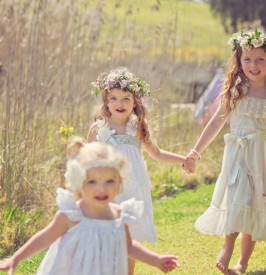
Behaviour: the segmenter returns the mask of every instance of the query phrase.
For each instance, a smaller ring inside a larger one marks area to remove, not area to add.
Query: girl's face
[[[121,180],[117,169],[110,167],[97,167],[91,168],[87,171],[87,176],[85,181],[80,191],[83,200],[88,203],[91,207],[95,207],[95,209],[99,209],[107,206],[111,202],[112,202],[119,192],[121,184]]]
[[[110,90],[108,95],[107,98],[108,102],[107,105],[113,117],[115,117],[119,119],[124,119],[128,118],[131,114],[135,106],[135,102],[132,93],[124,91],[120,89],[113,89],[111,90]]]
[[[252,82],[256,82],[258,84],[262,83],[262,86],[265,82],[266,74],[266,54],[262,48],[255,48],[249,51],[243,51],[240,60],[242,68],[243,71],[246,77]]]

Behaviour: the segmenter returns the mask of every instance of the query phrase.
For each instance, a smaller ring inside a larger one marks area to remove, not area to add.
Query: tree
[[[257,27],[261,27],[266,29],[266,1],[264,0],[209,0],[210,7],[213,12],[221,17],[221,21],[225,31],[228,33],[231,32],[235,32],[241,27],[248,24],[249,27],[253,27],[254,25]]]

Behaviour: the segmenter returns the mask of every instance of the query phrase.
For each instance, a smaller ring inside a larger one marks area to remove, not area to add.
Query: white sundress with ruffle
[[[215,186],[214,192],[211,204],[204,214],[198,218],[195,224],[195,228],[202,233],[218,235],[227,235],[231,233],[238,232],[246,233],[251,235],[254,241],[266,241],[266,197],[263,197],[263,193],[266,193],[266,99],[245,96],[238,101],[235,109],[231,112],[230,123],[230,127],[231,133],[224,135],[225,147],[221,172]]]
[[[135,116],[132,115],[127,125],[126,134],[120,135],[116,134],[114,130],[110,128],[106,122],[102,120],[98,120],[97,123],[99,129],[97,136],[98,141],[111,144],[124,154],[129,161],[132,169],[130,178],[130,182],[116,200],[119,203],[134,197],[136,200],[144,202],[144,213],[137,223],[129,225],[130,233],[133,239],[143,243],[145,241],[153,243],[157,241],[156,232],[153,217],[153,211],[151,193],[151,184],[147,169],[146,163],[141,152],[140,142],[136,135],[136,123]]]
[[[133,223],[142,215],[143,209],[143,203],[132,199],[121,203],[121,214],[119,218],[114,220],[107,220],[91,219],[84,216],[81,209],[78,207],[72,194],[66,190],[59,188],[57,191],[57,204],[59,208],[70,220],[78,223],[69,229],[63,236],[59,238],[51,245],[44,258],[37,272],[37,275],[122,275],[128,274],[128,268],[127,263],[128,259],[126,235],[125,230],[125,224]]]

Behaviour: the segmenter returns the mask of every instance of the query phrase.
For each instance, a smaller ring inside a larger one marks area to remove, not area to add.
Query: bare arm
[[[69,221],[65,215],[58,211],[52,222],[46,227],[37,233],[33,236],[20,248],[16,251],[12,257],[4,260],[0,262],[0,270],[7,270],[10,272],[7,274],[13,274],[16,268],[19,263],[48,248],[55,240],[61,236],[68,230],[69,226]]]
[[[92,142],[97,140],[96,137],[98,128],[96,123],[93,123],[88,132],[87,136],[87,140],[88,142]]]
[[[197,152],[202,153],[212,142],[216,137],[223,127],[228,119],[229,115],[224,113],[221,106],[219,106],[217,110],[209,122],[205,127],[194,147],[194,148]]]
[[[177,267],[181,267],[177,261],[177,257],[173,255],[160,255],[144,247],[143,245],[136,241],[132,240],[127,225],[126,227],[126,231],[128,248],[128,252],[129,256],[137,260],[139,260],[149,265],[156,267],[162,271],[166,273],[171,271]]]
[[[175,164],[182,163],[185,161],[185,156],[167,151],[159,148],[155,143],[149,144],[147,144],[143,142],[142,145],[142,146],[152,159],[156,160],[157,161],[163,162],[171,164]]]
[[[186,157],[187,163],[186,161],[183,165],[184,169],[189,173],[191,173],[195,172],[196,166],[197,161],[200,159],[200,155],[212,142],[216,137],[223,127],[228,119],[229,115],[230,114],[225,114],[222,109],[221,105],[220,105],[211,119],[205,127],[200,136],[194,147],[189,153]]]

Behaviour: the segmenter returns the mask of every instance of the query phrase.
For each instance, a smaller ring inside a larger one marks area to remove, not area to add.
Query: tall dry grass
[[[142,34],[138,41],[140,30],[128,22],[118,20],[117,15],[122,12],[119,6],[114,3],[112,16],[106,14],[105,9],[109,1],[38,0],[8,1],[0,0],[0,110],[2,115],[0,119],[1,130],[0,149],[0,216],[2,220],[0,232],[5,238],[0,241],[1,247],[10,242],[17,244],[25,238],[25,230],[14,230],[12,234],[4,228],[9,227],[16,227],[16,219],[37,208],[45,210],[46,215],[52,210],[54,191],[56,187],[63,184],[65,146],[69,134],[60,132],[60,127],[73,127],[75,135],[85,136],[92,120],[92,113],[96,100],[91,96],[89,83],[95,80],[100,73],[116,66],[127,66],[135,73],[151,84],[151,90],[163,86],[164,90],[159,95],[161,116],[173,101],[183,101],[187,94],[182,94],[176,89],[174,79],[181,73],[189,75],[182,70],[184,64],[175,62],[175,53],[179,50],[174,47],[169,51],[169,43],[172,45],[176,38],[176,13],[169,20],[175,22],[168,31],[157,26],[150,29],[141,30]],[[166,130],[159,139],[166,148],[172,140],[167,141],[164,137],[170,133]],[[193,127],[189,129],[183,129],[182,138],[189,140],[188,133]],[[16,213],[12,219],[7,218],[6,210]],[[212,64],[205,70],[210,72],[214,69]],[[142,37],[149,37],[146,43],[142,43]],[[124,11],[129,17],[132,11],[128,9]],[[186,150],[186,146],[177,149]],[[117,29],[123,30],[118,34]],[[161,106],[167,107],[164,111]],[[20,226],[24,224],[23,218]],[[156,41],[162,41],[159,45]]]

